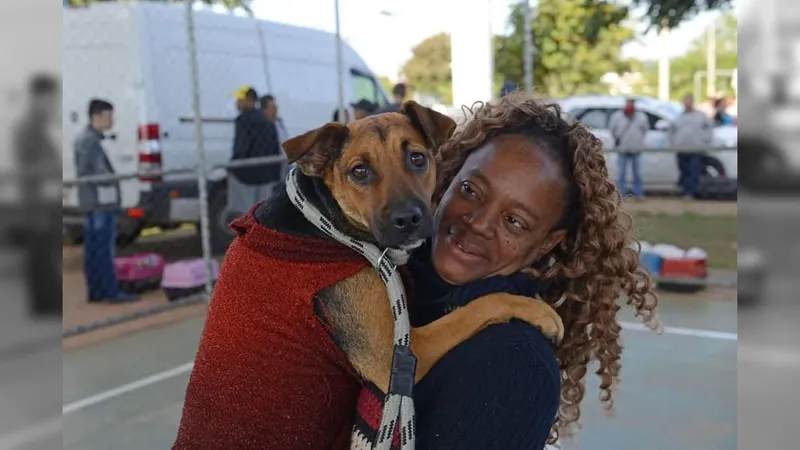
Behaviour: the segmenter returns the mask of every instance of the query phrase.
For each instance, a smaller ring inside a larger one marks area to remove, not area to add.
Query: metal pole
[[[532,24],[532,11],[528,0],[522,0],[521,5],[524,23],[524,41],[523,45],[524,59],[524,73],[525,91],[529,94],[533,93],[534,74],[533,47]]]
[[[663,101],[669,101],[670,93],[670,67],[669,44],[669,29],[666,19],[661,22],[660,37],[660,42],[661,52],[658,65],[658,83],[659,99]]]
[[[707,94],[709,98],[714,98],[716,94],[716,28],[715,23],[712,22],[708,29],[707,36]]]
[[[340,30],[340,15],[339,0],[334,0],[335,14],[336,51],[337,83],[338,83],[337,94],[337,109],[339,112],[339,121],[345,124],[344,97],[343,63],[342,56],[342,42]]]
[[[209,226],[209,216],[205,156],[202,127],[198,62],[195,35],[193,4],[195,0],[185,0],[190,71],[190,77],[194,123],[197,170],[198,188],[200,207],[200,230],[202,246],[202,255],[206,265],[206,292],[210,297],[212,289],[212,262]]]
[[[243,3],[242,7],[254,22],[256,27],[257,35],[258,36],[265,78],[267,93],[272,93],[270,70],[269,69],[268,54],[266,40],[259,20],[255,17],[251,7],[247,3]]]

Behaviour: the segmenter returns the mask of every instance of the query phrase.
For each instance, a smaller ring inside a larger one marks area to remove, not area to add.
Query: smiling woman
[[[620,195],[608,177],[602,144],[584,125],[566,122],[558,105],[536,101],[514,93],[493,104],[483,104],[471,109],[472,117],[440,150],[435,201],[437,231],[426,254],[410,264],[416,282],[411,321],[425,322],[469,301],[464,291],[502,290],[528,296],[536,295],[551,303],[565,322],[565,338],[555,354],[561,374],[561,400],[548,442],[573,433],[579,420],[588,363],[597,360],[601,403],[609,413],[613,406],[613,390],[619,381],[621,352],[618,297],[623,296],[650,329],[661,331],[651,280],[639,266],[630,217],[620,211]],[[547,373],[548,355],[509,324],[493,326],[451,352],[420,382],[417,390],[419,441],[430,448],[480,448],[478,436],[463,438],[470,430],[460,430],[462,440],[446,441],[445,433],[430,424],[446,413],[451,421],[463,420],[480,425],[480,433],[493,436],[494,448],[538,448],[533,436],[519,431],[553,423],[546,415],[549,408],[543,401],[552,385],[540,381]],[[458,410],[446,409],[441,403],[461,396],[452,391],[472,380],[495,385],[469,394],[476,402],[474,410],[460,400]],[[520,288],[526,279],[535,282],[527,288]],[[434,381],[435,377],[452,380],[448,383]],[[481,343],[492,342],[490,351]],[[527,355],[539,353],[538,360]],[[449,296],[449,303],[440,297]]]

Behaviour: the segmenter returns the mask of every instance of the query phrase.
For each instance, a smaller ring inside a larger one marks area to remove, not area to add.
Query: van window
[[[351,81],[353,96],[355,102],[365,99],[381,107],[388,103],[386,96],[378,83],[372,75],[360,71],[356,69],[351,69]]]

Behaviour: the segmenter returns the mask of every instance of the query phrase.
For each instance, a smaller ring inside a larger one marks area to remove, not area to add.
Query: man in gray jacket
[[[84,214],[84,233],[83,254],[84,270],[87,286],[88,302],[108,301],[113,302],[123,302],[137,299],[121,290],[113,265],[113,260],[115,248],[117,215],[120,209],[120,190],[118,182],[109,182],[82,184],[79,188],[79,205]],[[75,160],[78,177],[105,175],[113,175],[114,171],[102,145],[103,133],[113,127],[113,105],[105,100],[94,99],[89,102],[89,126],[76,137],[74,144]]]
[[[628,98],[623,110],[617,111],[610,117],[609,128],[612,135],[615,140],[616,148],[619,152],[617,156],[618,164],[618,188],[622,196],[627,196],[630,192],[627,187],[627,167],[631,165],[633,178],[633,187],[632,192],[636,199],[642,199],[644,195],[643,183],[640,164],[641,154],[640,150],[644,147],[645,137],[650,126],[646,115],[635,109],[635,102],[634,98]]]
[[[694,99],[692,94],[686,94],[683,100],[685,111],[677,117],[670,127],[669,134],[669,143],[672,148],[685,149],[701,149],[710,147],[713,140],[713,130],[714,126],[711,118],[702,112],[694,108]],[[693,198],[697,195],[703,168],[702,165],[703,157],[701,153],[694,152],[690,153],[680,151],[677,155],[677,161],[680,174],[679,182],[684,198]]]

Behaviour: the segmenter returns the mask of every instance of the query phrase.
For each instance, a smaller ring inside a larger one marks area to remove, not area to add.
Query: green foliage
[[[651,26],[655,26],[660,28],[662,24],[672,28],[695,17],[699,13],[703,11],[725,9],[731,7],[733,0],[632,0],[632,6],[636,7],[645,6],[645,16]],[[595,3],[599,0],[583,0],[587,3]]]
[[[670,68],[670,95],[675,100],[680,99],[683,95],[694,92],[694,74],[699,71],[705,71],[707,67],[707,49],[708,37],[707,33],[703,33],[692,41],[686,54],[671,61]],[[716,22],[716,66],[718,70],[729,70],[736,69],[738,65],[738,23],[736,17],[730,13],[723,13]],[[644,62],[644,72],[648,85],[657,87],[658,73],[657,62]],[[733,96],[733,90],[730,85],[730,77],[718,77],[716,84],[717,91],[725,92],[727,96]],[[701,93],[703,97],[706,93],[706,83],[704,78]]]
[[[227,9],[232,10],[238,7],[248,8],[252,0],[197,0],[207,4],[220,4],[226,7]],[[120,0],[68,0],[68,6],[83,6],[87,4],[94,3],[116,1]],[[149,1],[166,2],[183,2],[186,0],[151,0]]]
[[[606,91],[607,87],[599,81],[606,72],[623,72],[630,68],[621,58],[621,47],[635,37],[633,30],[622,24],[628,13],[627,8],[601,1],[589,3],[584,0],[540,0],[533,12],[535,19],[532,24],[533,38],[535,48],[534,61],[534,83],[539,94],[549,96],[563,96]],[[509,36],[499,36],[495,38],[495,64],[496,76],[502,80],[512,81],[522,85],[524,80],[523,35],[524,26],[523,15],[519,5],[514,5],[511,12],[510,23],[513,30]]]
[[[452,103],[452,75],[450,67],[451,53],[450,36],[445,33],[440,33],[424,40],[412,49],[412,58],[407,61],[401,70],[406,77],[406,81],[415,91],[425,94],[433,95],[440,98],[442,102],[448,104]]]

